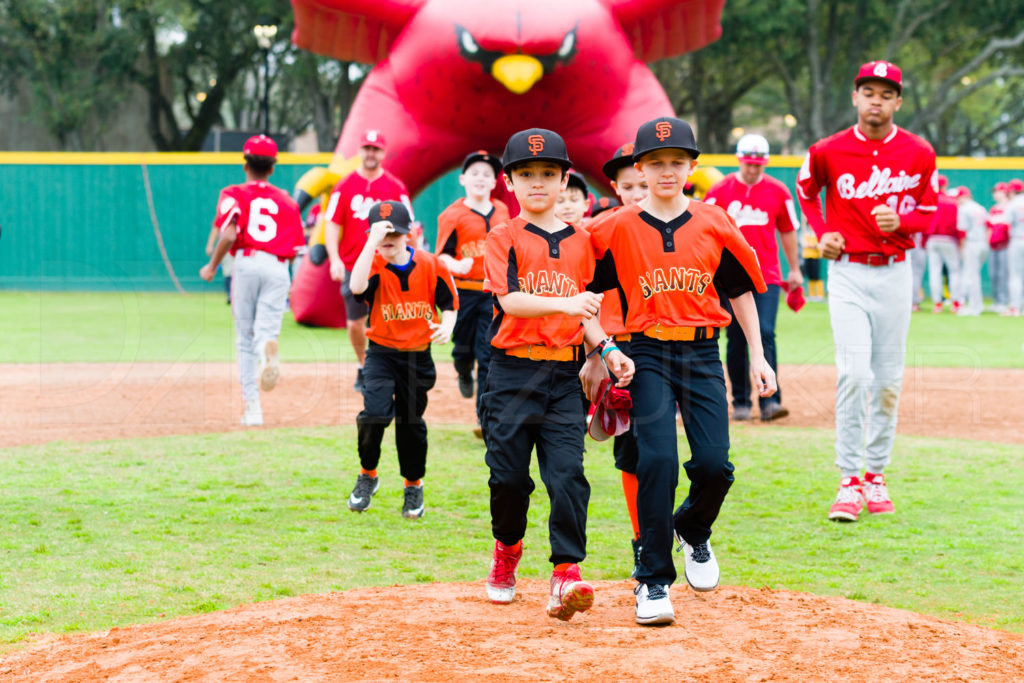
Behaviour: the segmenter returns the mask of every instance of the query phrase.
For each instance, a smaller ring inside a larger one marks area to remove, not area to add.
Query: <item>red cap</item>
[[[902,93],[902,86],[901,71],[899,67],[889,62],[879,60],[868,62],[861,66],[856,78],[855,79],[855,87],[859,87],[864,82],[873,80],[877,80],[889,83],[896,88],[898,93]]]
[[[1008,191],[1009,189],[1008,183],[1004,182],[998,182],[993,186],[993,191],[1003,192],[1004,193]]]
[[[1012,192],[1024,192],[1024,182],[1020,179],[1011,179],[1007,184],[1008,190]]]
[[[782,284],[782,288],[788,293],[786,299],[787,306],[796,313],[800,311],[804,306],[806,302],[804,295],[802,286],[791,288],[788,282]]]
[[[261,134],[249,138],[245,143],[243,147],[243,154],[247,155],[274,158],[276,158],[278,150],[277,146],[273,139],[265,135]]]
[[[939,188],[943,188],[948,186],[949,184],[948,178],[945,176],[940,174],[937,179],[937,181]]]
[[[381,131],[375,129],[371,129],[366,131],[363,135],[360,143],[360,147],[374,147],[382,150],[386,150],[387,145],[385,137]]]
[[[965,186],[959,186],[952,192],[952,196],[956,198],[970,197],[971,193],[969,189]]]

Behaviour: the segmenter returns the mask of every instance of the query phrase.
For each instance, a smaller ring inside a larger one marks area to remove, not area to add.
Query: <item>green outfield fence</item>
[[[204,283],[198,276],[219,190],[226,185],[244,181],[239,153],[42,153],[0,152],[0,289],[35,290],[174,290],[177,282],[188,292],[214,291],[220,283]],[[990,159],[940,158],[939,170],[948,176],[952,185],[966,185],[983,205],[989,205],[991,187],[998,181],[1024,176],[1024,157]],[[461,193],[455,170],[436,181],[413,200],[415,213],[424,224],[426,239],[432,243],[436,232],[436,216]],[[282,154],[272,181],[289,192],[302,173],[312,167],[329,163],[331,154]],[[793,188],[801,157],[774,157],[768,172]],[[704,155],[700,163],[716,166],[726,173],[735,170],[735,158],[725,155]]]

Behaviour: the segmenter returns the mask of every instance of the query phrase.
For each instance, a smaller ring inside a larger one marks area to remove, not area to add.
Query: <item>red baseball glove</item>
[[[607,378],[602,380],[597,392],[598,400],[594,403],[595,409],[588,430],[589,435],[596,441],[603,441],[612,436],[618,436],[629,430],[630,426],[629,410],[632,406],[632,401],[628,389],[614,387],[615,380]]]

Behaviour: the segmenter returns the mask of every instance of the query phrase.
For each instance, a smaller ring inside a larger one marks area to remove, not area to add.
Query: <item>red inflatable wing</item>
[[[292,0],[296,26],[292,36],[293,43],[299,47],[344,61],[353,61],[365,63],[376,63],[385,59],[393,43],[410,18],[425,4],[426,0]]]
[[[648,62],[681,55],[697,50],[717,40],[721,34],[720,16],[726,0],[605,0],[629,39],[638,60]]]

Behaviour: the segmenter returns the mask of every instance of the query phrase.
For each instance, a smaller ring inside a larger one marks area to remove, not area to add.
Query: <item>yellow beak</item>
[[[514,54],[501,57],[492,65],[492,76],[514,94],[525,94],[543,75],[543,66],[536,58],[526,55]]]

